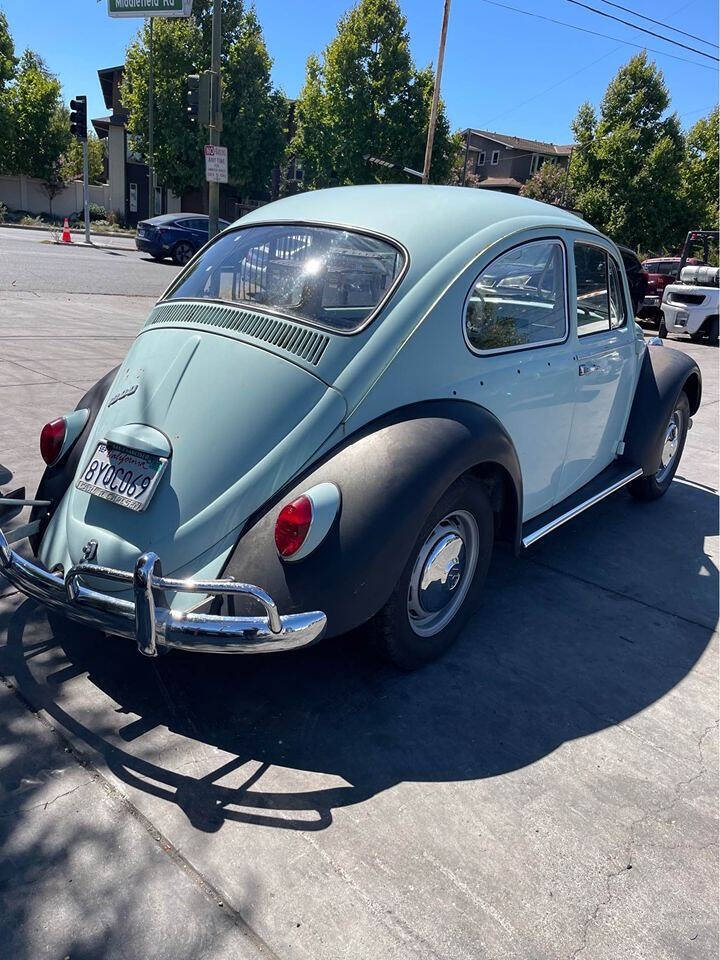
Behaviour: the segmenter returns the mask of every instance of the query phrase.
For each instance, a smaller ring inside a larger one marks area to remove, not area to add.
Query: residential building
[[[573,149],[572,145],[560,145],[483,130],[469,128],[463,131],[465,150],[462,182],[467,184],[470,177],[475,178],[477,187],[517,194],[530,177],[547,162],[567,165]]]

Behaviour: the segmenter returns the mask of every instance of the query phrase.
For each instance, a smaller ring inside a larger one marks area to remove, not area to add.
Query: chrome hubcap
[[[477,524],[474,516],[466,511],[457,511],[442,519],[432,530],[419,551],[410,579],[407,603],[409,622],[414,632],[420,636],[429,637],[441,631],[453,618],[462,604],[473,578],[477,563],[479,538]]]
[[[661,482],[665,479],[673,465],[677,452],[681,435],[682,423],[682,416],[679,410],[676,408],[667,426],[661,456],[661,465],[656,475],[657,482]]]

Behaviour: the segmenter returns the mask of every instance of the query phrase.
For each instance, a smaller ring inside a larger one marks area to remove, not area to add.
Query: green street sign
[[[186,17],[191,15],[192,9],[192,0],[108,0],[108,13],[110,17]]]

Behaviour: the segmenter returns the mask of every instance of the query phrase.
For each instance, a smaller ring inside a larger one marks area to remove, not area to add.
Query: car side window
[[[621,283],[617,265],[604,249],[594,245],[577,242],[574,247],[577,296],[577,319],[578,335],[581,337],[622,327],[626,323],[625,310]]]
[[[528,242],[506,252],[490,263],[475,281],[465,304],[464,326],[467,342],[473,350],[482,352],[523,348],[562,341],[567,333],[565,248],[559,240],[549,239]]]

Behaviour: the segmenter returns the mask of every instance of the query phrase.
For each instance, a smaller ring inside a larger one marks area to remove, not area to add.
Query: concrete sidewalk
[[[284,960],[452,960],[494,957],[503,960],[711,960],[718,953],[718,701],[718,351],[709,347],[667,342],[694,355],[703,369],[705,397],[687,443],[678,478],[660,503],[639,505],[623,492],[582,515],[519,560],[496,551],[481,609],[450,654],[416,674],[399,674],[372,659],[364,633],[293,655],[246,658],[175,655],[147,662],[127,643],[73,627],[55,632],[37,606],[8,591],[0,600],[0,714],[2,718],[0,820],[5,856],[0,867],[0,940],[13,958],[280,957]],[[0,340],[5,376],[0,387],[0,458],[31,491],[41,472],[36,442],[41,424],[76,402],[87,383],[119,360],[148,307],[134,298],[73,299],[62,319],[64,335],[46,344],[57,324],[29,296],[0,302]]]

